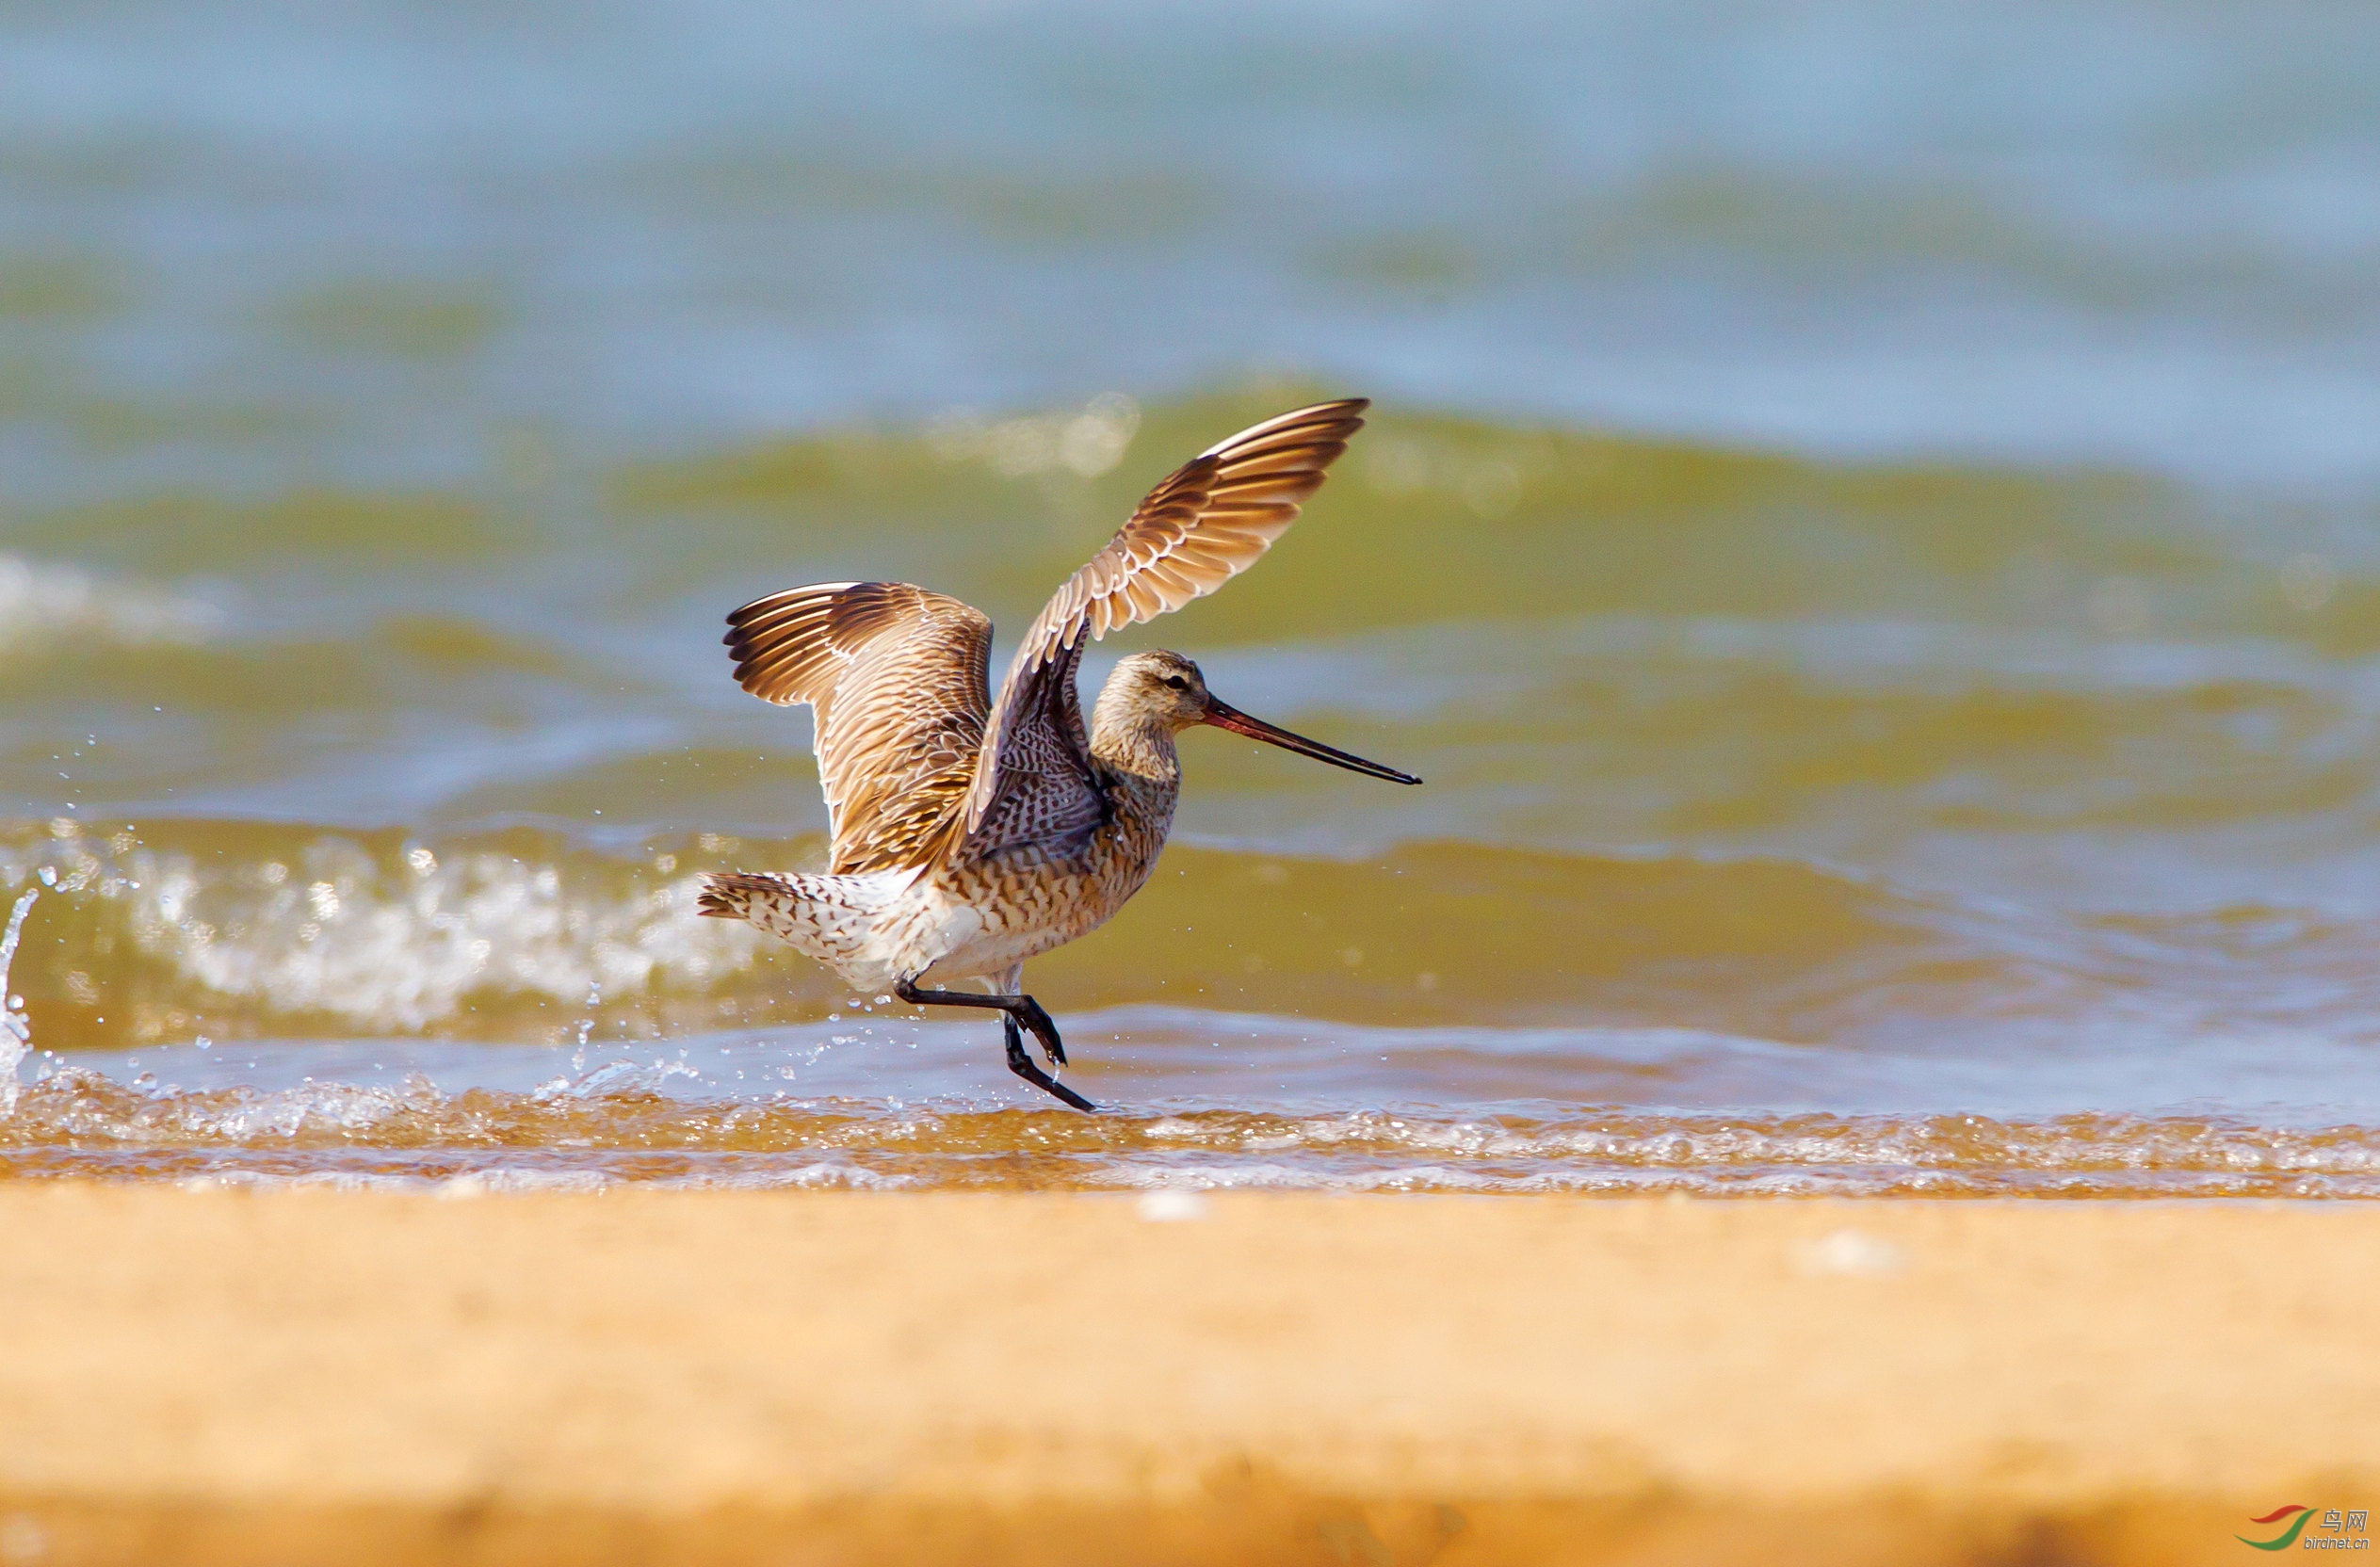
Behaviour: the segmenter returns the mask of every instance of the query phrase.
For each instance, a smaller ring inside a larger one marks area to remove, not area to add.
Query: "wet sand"
[[[2287,1503],[2368,1508],[2380,1501],[2380,1211],[2363,1205],[1226,1197],[1171,1220],[1126,1197],[615,1192],[445,1196],[21,1184],[0,1189],[0,1311],[13,1348],[0,1364],[0,1560],[213,1563],[1031,1562],[2111,1562],[2238,1561],[2248,1518]]]

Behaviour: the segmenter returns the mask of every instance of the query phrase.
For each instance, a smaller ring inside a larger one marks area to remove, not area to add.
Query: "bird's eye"
[[[1168,687],[1176,690],[1187,690],[1188,683],[1184,678],[1178,675],[1170,675],[1165,677],[1163,683]]]

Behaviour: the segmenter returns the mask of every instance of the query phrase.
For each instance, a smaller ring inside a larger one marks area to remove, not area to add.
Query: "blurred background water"
[[[30,1034],[0,1163],[16,1173],[1610,1188],[2380,1195],[2380,14],[2361,6],[160,6],[56,0],[0,12],[0,880],[26,909],[3,1053]],[[968,597],[1012,631],[1168,468],[1239,425],[1315,395],[1373,396],[1377,417],[1294,533],[1248,578],[1127,641],[1190,651],[1232,702],[1429,778],[1395,792],[1215,736],[1190,737],[1180,837],[1155,883],[1110,929],[1032,969],[1108,1118],[1077,1123],[1011,1089],[991,1030],[874,1008],[794,954],[691,912],[700,870],[815,864],[824,821],[801,721],[737,692],[716,638],[725,608],[807,579],[899,576]]]

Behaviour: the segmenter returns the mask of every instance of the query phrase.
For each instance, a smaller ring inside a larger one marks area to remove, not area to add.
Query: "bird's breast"
[[[1139,791],[1121,791],[1106,822],[1073,845],[1025,845],[945,868],[934,877],[936,895],[972,912],[981,922],[967,945],[980,950],[971,959],[954,951],[944,966],[952,973],[963,960],[996,968],[1038,955],[1089,932],[1111,917],[1149,879],[1170,826],[1172,800],[1137,798]]]

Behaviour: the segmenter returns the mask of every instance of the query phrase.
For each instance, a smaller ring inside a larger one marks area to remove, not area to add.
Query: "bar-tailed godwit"
[[[1288,527],[1358,428],[1366,398],[1300,408],[1242,431],[1198,456],[1155,487],[1114,538],[1056,592],[1028,629],[996,705],[988,688],[992,622],[963,602],[905,583],[847,582],[804,586],[755,600],[730,614],[727,638],[742,688],[771,703],[813,706],[819,773],[830,814],[831,861],[827,874],[722,873],[706,877],[702,913],[746,919],[831,967],[862,994],[888,991],[908,1003],[1000,1010],[1010,1070],[1080,1110],[1095,1107],[1035,1065],[1021,1039],[1029,1028],[1054,1069],[1067,1057],[1050,1015],[1021,988],[1024,962],[1098,928],[1147,881],[1168,833],[1180,789],[1175,735],[1204,723],[1400,784],[1420,780],[1257,720],[1210,695],[1197,664],[1176,652],[1136,653],[1116,664],[1085,726],[1076,679],[1087,642],[1202,597],[1255,561]],[[990,994],[940,988],[971,978],[990,983]]]

